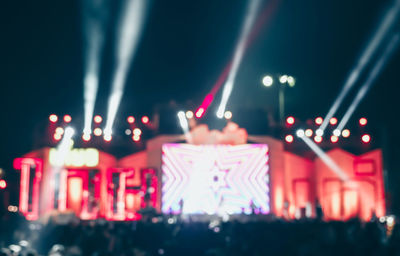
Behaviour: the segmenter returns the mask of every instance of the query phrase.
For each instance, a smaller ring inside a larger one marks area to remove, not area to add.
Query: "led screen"
[[[201,145],[179,144],[164,144],[162,148],[162,212],[176,214],[182,213],[187,214],[232,214],[249,213],[253,210],[258,213],[265,214],[269,213],[269,185],[268,146],[263,144],[250,144],[233,146],[229,145]]]

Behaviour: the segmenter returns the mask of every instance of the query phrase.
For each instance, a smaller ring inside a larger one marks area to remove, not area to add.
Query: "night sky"
[[[227,107],[233,111],[243,108],[277,108],[277,88],[266,88],[261,85],[263,75],[288,73],[296,77],[296,86],[288,90],[286,96],[286,113],[304,119],[325,115],[338,93],[351,69],[391,1],[361,0],[303,0],[280,0],[278,6],[248,49],[241,64],[233,93]],[[0,9],[0,66],[0,167],[10,168],[14,158],[35,149],[33,141],[35,127],[52,113],[69,113],[77,120],[83,119],[83,66],[81,2],[77,0],[16,1],[2,3]],[[137,53],[129,71],[125,92],[117,117],[117,124],[129,114],[139,115],[146,114],[150,115],[157,104],[174,100],[181,103],[190,102],[197,106],[212,87],[233,53],[246,7],[246,0],[201,0],[197,1],[179,0],[153,0]],[[391,182],[390,189],[394,195],[399,178],[400,165],[398,160],[400,143],[398,99],[400,51],[397,50],[356,112],[351,122],[356,122],[356,117],[365,116],[369,118],[370,124],[387,137],[386,165]],[[107,29],[107,39],[102,57],[101,78],[95,113],[105,116],[111,77],[114,65],[115,30],[121,1],[112,0],[109,9],[110,17]],[[352,96],[348,98],[338,114],[343,115]],[[214,114],[216,102],[208,114]],[[264,6],[271,0],[264,0]]]

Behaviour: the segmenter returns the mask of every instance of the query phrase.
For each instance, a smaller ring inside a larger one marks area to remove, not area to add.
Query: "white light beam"
[[[254,23],[261,1],[259,0],[250,0],[249,7],[248,5],[247,13],[242,29],[239,41],[236,47],[231,68],[226,82],[223,90],[222,97],[217,113],[217,117],[221,119],[224,117],[225,109],[233,88],[234,83],[238,70],[240,64],[244,54],[247,39],[250,33],[252,27]]]
[[[399,41],[399,33],[393,35],[383,54],[378,61],[372,70],[363,86],[361,87],[353,101],[340,122],[339,123],[337,128],[340,132],[344,128],[347,123],[357,107],[365,96],[378,76],[385,66],[393,52],[397,48]]]
[[[394,4],[387,12],[384,18],[378,27],[373,36],[367,47],[362,54],[355,67],[351,72],[346,81],[340,93],[333,104],[319,129],[323,131],[325,130],[329,123],[329,121],[334,115],[340,106],[348,92],[353,88],[359,77],[375,53],[382,41],[385,37],[390,28],[395,24],[396,18],[400,8],[400,0],[395,0]]]
[[[84,55],[84,128],[83,130],[84,134],[91,134],[92,122],[93,115],[98,88],[99,78],[99,74],[101,59],[101,54],[104,45],[105,23],[107,19],[106,15],[107,7],[104,0],[99,0],[95,1],[91,0],[85,0],[83,3],[83,25]]]
[[[122,98],[129,65],[134,57],[139,41],[141,33],[143,29],[147,8],[147,0],[126,0],[123,9],[122,17],[120,21],[120,28],[117,33],[117,38],[116,47],[117,51],[116,56],[117,56],[116,63],[117,61],[115,72],[113,76],[111,92],[108,101],[107,121],[104,131],[105,136],[111,136],[113,124]]]
[[[349,181],[349,178],[345,172],[339,167],[335,161],[331,158],[319,147],[309,138],[305,136],[301,136],[298,138],[300,138],[309,146],[311,150],[313,150],[322,161],[343,181]]]

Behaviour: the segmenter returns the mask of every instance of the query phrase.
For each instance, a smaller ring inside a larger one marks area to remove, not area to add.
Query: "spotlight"
[[[65,132],[65,136],[69,138],[70,138],[75,134],[75,130],[71,127],[66,127]]]
[[[364,143],[369,143],[371,139],[370,135],[366,134],[362,135],[362,138],[361,138]]]
[[[189,119],[193,118],[194,115],[192,111],[187,111],[186,113],[186,117]]]
[[[132,116],[128,116],[127,121],[129,124],[133,124],[135,122],[135,118]]]
[[[133,130],[133,134],[139,136],[143,133],[142,132],[140,128],[136,128]]]
[[[305,135],[308,137],[310,137],[314,134],[313,133],[312,129],[308,129],[305,131]]]
[[[145,116],[143,116],[141,120],[143,124],[148,124],[149,122],[149,117]]]
[[[287,82],[290,87],[294,87],[295,85],[295,81],[294,77],[290,76],[287,77]]]
[[[281,75],[279,79],[280,83],[282,83],[283,84],[287,82],[288,80],[288,76],[286,75],[282,75],[282,77]]]
[[[302,137],[306,134],[305,133],[303,129],[298,129],[296,132],[297,137],[301,138]]]
[[[54,114],[51,114],[49,117],[50,122],[55,123],[58,121],[58,116]]]
[[[267,87],[270,87],[273,83],[273,78],[271,76],[267,75],[268,76],[265,76],[262,80],[263,85]]]
[[[333,135],[337,137],[339,137],[341,133],[342,132],[338,129],[336,129],[333,131]]]
[[[65,130],[61,127],[57,127],[55,130],[55,133],[58,134],[63,135],[64,131]]]
[[[314,140],[316,143],[321,143],[322,141],[322,136],[316,136],[315,135]]]
[[[125,134],[129,136],[129,135],[133,134],[132,133],[131,129],[126,129],[125,132]]]
[[[232,112],[230,111],[226,111],[224,114],[225,119],[229,120],[230,119],[232,118]]]
[[[295,118],[291,116],[289,116],[288,118],[287,116],[286,123],[289,125],[293,125],[295,122]]]
[[[94,122],[98,124],[100,124],[102,121],[102,117],[100,115],[96,115],[94,118]]]
[[[111,128],[107,127],[105,128],[104,129],[103,134],[108,137],[110,137],[112,135],[112,131]]]
[[[61,140],[62,136],[61,134],[55,133],[53,136],[54,140],[57,141]]]
[[[291,135],[286,135],[285,137],[285,141],[288,143],[292,143],[294,139],[295,138]]]
[[[332,135],[330,139],[332,143],[337,143],[339,138],[337,136],[333,135],[333,137]]]
[[[104,139],[106,142],[110,142],[112,140],[112,136],[110,134],[106,134],[104,135]]]
[[[324,131],[321,129],[317,129],[316,131],[316,135],[321,137],[322,135],[323,137]]]
[[[336,125],[338,121],[337,118],[333,117],[330,119],[330,124],[332,125]]]
[[[350,135],[350,131],[348,129],[344,129],[342,132],[342,136],[346,138],[348,138]]]
[[[323,118],[322,117],[318,117],[315,119],[315,123],[318,125],[321,125],[323,122]]]
[[[102,129],[97,127],[98,128],[93,129],[95,130],[93,131],[95,136],[101,136],[102,134]]]
[[[367,119],[363,117],[364,118],[360,118],[359,120],[359,124],[362,126],[365,126],[367,123]]]
[[[72,119],[70,115],[64,115],[64,118],[63,119],[65,123],[69,123],[73,120]]]
[[[90,141],[91,137],[91,135],[86,133],[85,132],[82,136],[82,139],[87,142],[88,141]]]

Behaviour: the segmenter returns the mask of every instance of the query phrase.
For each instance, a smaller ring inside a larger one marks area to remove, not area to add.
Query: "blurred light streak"
[[[399,38],[400,34],[398,33],[393,35],[383,54],[375,65],[367,78],[367,79],[356,95],[356,96],[337,127],[337,129],[341,131],[345,126],[354,112],[357,107],[365,96],[371,87],[373,83],[381,72],[389,60],[389,59],[397,47],[399,43]]]
[[[188,143],[189,142],[191,141],[190,138],[189,126],[188,122],[186,118],[186,115],[184,111],[179,111],[177,115],[178,116],[180,125],[184,133],[185,137]]]
[[[270,0],[264,8],[263,12],[259,15],[257,21],[254,26],[246,43],[245,50],[253,43],[255,39],[259,34],[264,25],[272,18],[273,14],[281,0]],[[203,116],[215,97],[216,94],[219,90],[228,76],[233,60],[230,60],[226,65],[210,92],[211,93],[207,94],[202,103],[196,111],[194,115],[198,118],[201,118]]]
[[[64,163],[65,158],[68,153],[71,149],[73,145],[73,143],[72,138],[75,132],[74,128],[68,127],[65,130],[64,135],[55,152],[56,152],[54,159],[53,166],[57,167],[57,170],[52,170],[56,172],[60,170]]]
[[[129,65],[134,57],[137,49],[142,30],[143,30],[145,18],[147,11],[147,5],[148,1],[144,0],[125,0],[125,5],[122,6],[123,12],[121,18],[117,35],[116,50],[117,48],[116,57],[116,68],[112,80],[112,84],[111,93],[108,100],[107,120],[104,132],[106,136],[110,136],[112,133],[112,128],[123,94]]]
[[[251,0],[248,7],[246,17],[242,29],[238,44],[237,44],[233,58],[232,65],[228,76],[223,89],[222,98],[220,104],[218,108],[217,115],[218,118],[223,118],[228,101],[232,92],[236,76],[241,62],[246,48],[246,42],[251,32],[251,27],[253,26],[261,1],[259,0]]]
[[[106,30],[105,26],[107,18],[107,12],[108,8],[106,0],[83,0],[83,32],[84,48],[83,46],[84,54],[84,128],[83,132],[88,135],[91,134],[91,130],[92,120],[95,104],[98,89],[100,65],[101,61],[101,55],[104,44],[105,30]]]
[[[394,5],[387,11],[385,16],[376,30],[372,38],[367,47],[362,54],[356,65],[348,77],[342,89],[329,111],[325,118],[323,123],[320,128],[324,131],[328,125],[330,119],[336,112],[340,106],[343,101],[345,97],[355,84],[363,71],[369,62],[390,29],[395,23],[398,12],[400,8],[400,0],[395,0]]]
[[[345,172],[338,166],[336,162],[335,162],[319,147],[309,138],[305,136],[301,136],[298,138],[301,138],[311,150],[313,150],[318,157],[343,181],[349,181],[349,178]]]

